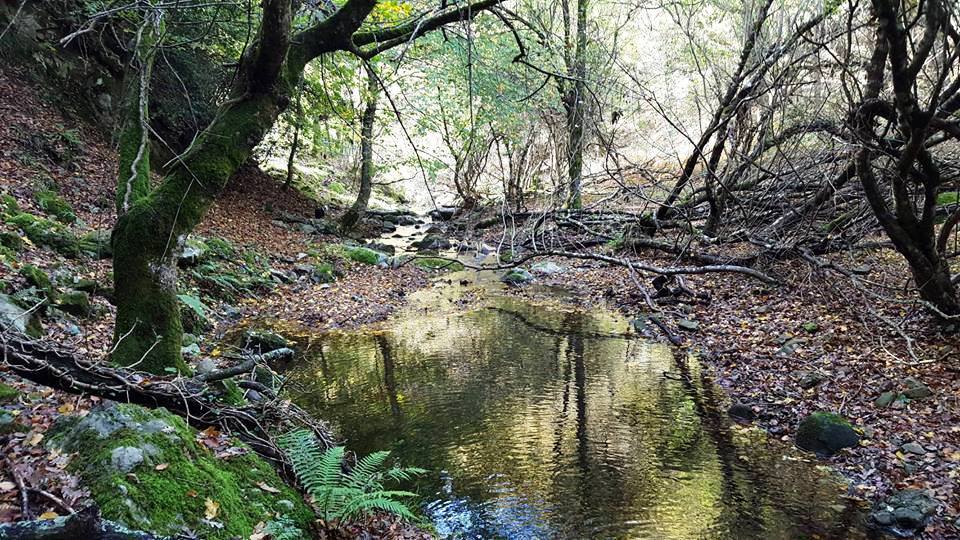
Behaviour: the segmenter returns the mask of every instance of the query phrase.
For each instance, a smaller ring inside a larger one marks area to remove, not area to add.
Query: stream
[[[372,330],[332,332],[312,337],[306,361],[289,372],[299,405],[332,422],[351,449],[362,455],[381,449],[391,450],[403,464],[431,470],[410,487],[422,495],[422,509],[442,538],[671,538],[864,538],[862,511],[836,477],[813,459],[757,430],[732,427],[723,409],[720,391],[694,357],[678,357],[670,347],[641,338],[617,314],[601,309],[577,310],[558,301],[562,291],[530,284],[522,297],[508,290],[492,271],[469,271],[441,276],[433,287],[411,295],[408,307]]]

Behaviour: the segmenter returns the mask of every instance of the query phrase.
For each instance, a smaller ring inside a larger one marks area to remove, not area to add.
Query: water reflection
[[[435,313],[400,316],[383,331],[369,333],[334,333],[325,335],[308,362],[293,373],[299,403],[336,422],[352,448],[361,453],[390,448],[406,463],[435,470],[416,487],[425,496],[424,507],[442,536],[468,538],[859,538],[859,510],[843,497],[844,489],[815,466],[754,439],[756,434],[731,429],[715,406],[714,387],[692,359],[675,360],[668,348],[632,337],[624,323],[604,312],[586,313],[495,296],[484,307],[462,314],[441,308],[447,301],[437,300]]]

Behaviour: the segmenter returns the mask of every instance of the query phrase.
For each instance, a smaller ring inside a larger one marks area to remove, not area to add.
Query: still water
[[[603,310],[579,311],[551,302],[520,299],[488,284],[479,290],[483,299],[462,310],[455,302],[472,289],[452,284],[419,295],[410,308],[375,331],[325,334],[311,338],[306,361],[291,374],[301,405],[334,422],[350,448],[362,455],[380,449],[391,449],[403,464],[431,469],[415,488],[423,497],[423,508],[442,538],[652,538],[663,539],[712,538],[862,538],[860,508],[844,496],[846,488],[809,458],[777,443],[766,442],[758,431],[732,427],[719,407],[719,393],[694,358],[676,358],[668,347],[638,338],[625,321]]]

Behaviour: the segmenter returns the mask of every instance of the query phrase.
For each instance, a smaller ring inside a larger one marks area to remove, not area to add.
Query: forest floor
[[[413,265],[391,270],[338,258],[334,264],[338,279],[332,283],[316,283],[297,274],[296,267],[311,253],[323,252],[323,246],[343,242],[336,235],[308,234],[276,217],[281,214],[313,218],[316,203],[293,189],[284,191],[279,180],[249,166],[233,179],[197,232],[197,237],[224,239],[235,253],[238,261],[222,261],[210,276],[190,277],[191,269],[181,273],[190,286],[204,292],[203,280],[222,270],[258,284],[257,288],[241,288],[226,297],[203,297],[207,303],[208,331],[198,336],[201,352],[195,359],[212,358],[217,362],[228,361],[214,352],[224,332],[260,319],[278,319],[312,330],[356,327],[384,319],[403,303],[407,293],[429,284],[429,273]],[[37,216],[53,218],[39,203],[39,193],[52,190],[70,205],[78,220],[63,225],[78,236],[90,230],[109,230],[115,222],[113,202],[116,153],[103,134],[51,103],[57,98],[43,95],[43,88],[26,83],[15,68],[0,70],[0,196],[10,195],[21,211]],[[0,427],[0,523],[22,520],[21,485],[46,493],[30,497],[30,517],[61,515],[90,503],[90,492],[68,468],[69,458],[43,445],[46,432],[60,416],[83,416],[101,402],[99,398],[69,393],[34,384],[0,367],[0,413],[13,424]],[[112,278],[109,260],[66,257],[23,236],[24,247],[6,258],[0,253],[0,294],[14,294],[31,286],[21,270],[32,265],[42,270],[60,288],[84,278],[98,283],[89,316],[71,316],[63,313],[43,318],[43,339],[63,345],[92,360],[104,358],[111,345],[115,307],[108,301]],[[383,515],[330,532],[329,537],[414,538],[425,536],[420,530]],[[0,221],[0,233],[20,233]],[[261,275],[265,268],[271,269],[268,278]]]
[[[773,287],[745,275],[728,273],[686,276],[686,283],[699,297],[685,295],[655,299],[663,310],[661,319],[682,342],[679,350],[698,355],[733,402],[748,405],[758,414],[755,423],[783,441],[792,441],[800,419],[815,411],[833,411],[849,418],[864,435],[859,445],[824,461],[849,479],[851,495],[873,502],[900,488],[924,488],[941,503],[936,520],[927,528],[923,538],[960,538],[960,351],[956,337],[940,333],[933,322],[915,305],[902,277],[910,274],[896,253],[886,250],[834,257],[833,262],[849,268],[871,268],[866,280],[882,294],[882,299],[864,292],[836,273],[814,270],[804,261],[778,262],[765,269],[782,283]],[[539,279],[542,283],[564,287],[574,293],[568,300],[583,306],[602,306],[617,310],[630,320],[651,312],[627,269],[594,262],[552,258],[566,271]],[[934,394],[927,399],[897,399],[885,407],[876,403],[882,393],[903,391],[911,378],[923,382]],[[636,260],[665,267],[678,264],[674,259],[646,252],[634,255]],[[915,358],[909,353],[904,336],[910,336]],[[691,321],[686,330],[677,324],[681,321]]]

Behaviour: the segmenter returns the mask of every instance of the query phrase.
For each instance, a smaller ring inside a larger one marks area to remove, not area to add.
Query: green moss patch
[[[5,220],[8,224],[19,228],[34,244],[47,246],[66,257],[79,257],[84,254],[84,247],[80,240],[60,223],[42,218],[26,213],[19,213]]]
[[[128,404],[97,408],[81,420],[71,416],[57,422],[49,444],[77,454],[69,467],[81,476],[106,517],[132,527],[172,536],[187,527],[202,538],[223,539],[238,537],[247,538],[258,523],[284,518],[290,520],[302,531],[309,530],[313,516],[296,491],[283,483],[271,466],[237,442],[230,443],[246,453],[218,459],[210,449],[196,441],[197,433],[180,418],[163,409],[152,410]],[[219,451],[224,452],[223,444],[218,438]]]
[[[461,263],[440,258],[427,257],[429,258],[418,258],[414,260],[413,264],[418,267],[430,271],[435,271],[439,270],[446,271],[461,271],[465,268]]]
[[[1,383],[0,384],[0,403],[6,403],[14,401],[19,395],[19,391],[11,386]]]
[[[958,198],[960,198],[960,194],[956,191],[947,192],[941,193],[937,196],[937,205],[942,206],[949,205],[958,203]]]
[[[54,192],[49,190],[43,190],[36,193],[35,197],[38,204],[42,210],[51,215],[61,222],[71,224],[77,222],[77,217],[71,205]]]
[[[360,246],[344,246],[344,253],[347,258],[351,260],[365,264],[376,265],[386,261],[387,256],[384,254],[368,248]]]

